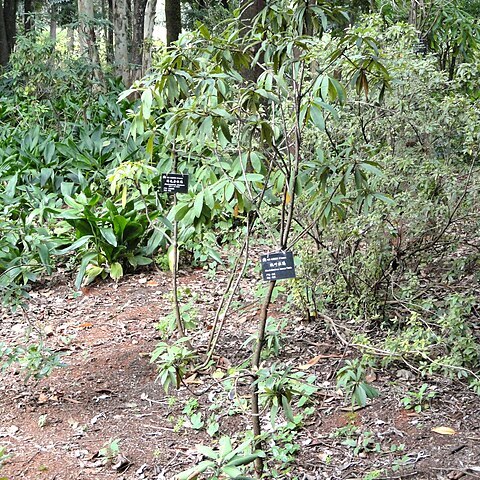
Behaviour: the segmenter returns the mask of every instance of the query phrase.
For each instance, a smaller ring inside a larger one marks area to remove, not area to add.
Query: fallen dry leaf
[[[82,328],[84,329],[93,327],[93,323],[89,322],[83,322],[85,323],[81,323],[77,328]]]
[[[317,364],[321,359],[336,358],[341,358],[342,356],[343,355],[335,354],[328,354],[326,355],[318,355],[314,357],[305,364],[299,366],[297,367],[301,370],[306,370]]]
[[[54,334],[54,330],[53,326],[49,325],[47,325],[46,327],[45,325],[44,331],[45,335],[49,336],[53,336]]]
[[[38,398],[38,402],[39,404],[43,404],[47,402],[48,400],[48,396],[43,393],[40,393]]]
[[[185,377],[184,383],[189,384],[202,384],[205,383],[201,380],[197,378],[197,374],[195,373],[193,373],[193,374],[186,378]]]
[[[457,432],[453,429],[449,427],[435,427],[431,429],[431,431],[442,435],[455,435]]]
[[[355,412],[359,410],[366,408],[366,406],[356,405],[351,405],[353,406],[344,407],[340,407],[339,410],[347,412]]]

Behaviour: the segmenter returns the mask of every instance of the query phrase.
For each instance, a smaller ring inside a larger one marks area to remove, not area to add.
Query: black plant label
[[[261,256],[262,274],[264,281],[272,281],[291,278],[295,278],[295,270],[293,253],[289,251],[279,252],[266,254]]]
[[[188,193],[188,174],[168,173],[170,174],[162,174],[161,183],[161,193]]]

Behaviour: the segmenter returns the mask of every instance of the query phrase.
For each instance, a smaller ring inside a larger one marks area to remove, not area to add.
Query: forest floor
[[[63,350],[66,367],[55,369],[51,376],[40,381],[28,380],[13,368],[2,374],[0,385],[0,445],[11,455],[0,469],[0,478],[38,480],[167,479],[199,462],[202,458],[195,449],[196,444],[212,445],[216,442],[203,429],[195,430],[182,411],[193,391],[202,393],[196,399],[209,417],[208,405],[216,404],[220,433],[232,435],[249,429],[248,415],[225,415],[233,401],[213,374],[187,379],[188,386],[166,393],[156,379],[156,366],[150,362],[150,356],[161,337],[156,327],[158,321],[170,313],[170,274],[158,270],[140,274],[127,276],[117,283],[102,282],[82,291],[81,295],[73,291],[70,278],[59,275],[32,292],[27,313],[2,311],[0,339],[8,344],[22,340],[27,328],[43,326],[48,347]],[[336,388],[336,374],[344,359],[354,356],[355,352],[342,344],[323,322],[303,322],[299,316],[274,310],[274,314],[289,319],[281,360],[294,367],[309,365],[309,372],[316,374],[319,390],[314,399],[315,411],[296,438],[299,448],[298,454],[285,478],[314,479],[430,478],[439,479],[480,478],[480,399],[460,383],[438,378],[427,380],[437,391],[430,407],[418,412],[403,409],[401,401],[409,392],[418,392],[424,381],[401,367],[369,373],[369,379],[381,395],[354,413],[349,412],[349,403]],[[254,331],[259,303],[245,283],[237,300],[241,302],[229,318],[219,344],[217,368],[224,370],[248,358],[252,346],[243,344]],[[190,289],[190,298],[198,312],[201,333],[193,341],[198,345],[205,341],[226,277],[220,273],[213,277],[205,270],[187,270],[180,273],[180,285]],[[119,450],[110,460],[100,450],[113,439],[120,439]],[[344,443],[349,439],[367,447],[357,449]],[[269,424],[268,414],[264,416],[265,427]]]

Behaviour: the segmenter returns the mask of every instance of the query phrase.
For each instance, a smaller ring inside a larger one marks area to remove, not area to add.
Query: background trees
[[[16,18],[17,0],[3,0],[0,4],[0,65],[7,65],[10,54],[13,49],[15,43],[16,29]]]

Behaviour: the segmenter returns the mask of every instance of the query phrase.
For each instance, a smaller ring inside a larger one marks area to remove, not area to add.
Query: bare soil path
[[[167,479],[200,461],[194,445],[215,443],[204,430],[192,429],[182,411],[191,393],[184,387],[166,394],[156,380],[156,367],[150,363],[150,354],[161,339],[155,324],[170,313],[169,274],[162,272],[150,272],[123,278],[119,283],[101,283],[76,295],[67,282],[53,281],[32,292],[27,314],[2,311],[0,340],[8,344],[20,341],[28,328],[43,326],[48,347],[63,350],[66,367],[56,369],[47,379],[26,382],[18,370],[10,369],[3,373],[0,382],[0,444],[11,456],[0,470],[0,478],[38,480]],[[295,439],[300,446],[297,458],[282,478],[318,479],[428,478],[439,479],[480,478],[480,398],[459,384],[439,379],[428,379],[428,383],[436,386],[437,393],[430,408],[418,413],[404,410],[399,400],[409,391],[418,391],[423,382],[400,368],[372,373],[371,381],[382,394],[365,408],[352,414],[335,385],[335,375],[343,359],[355,353],[344,348],[322,323],[302,323],[295,315],[278,312],[289,321],[282,360],[293,366],[303,365],[316,356],[321,356],[309,370],[317,375],[320,391],[315,400],[315,413]],[[249,347],[242,344],[255,330],[256,303],[251,291],[245,288],[222,336],[219,363],[223,369],[248,357]],[[191,290],[189,297],[198,311],[199,328],[195,344],[201,344],[205,340],[224,279],[221,274],[213,277],[203,270],[182,272],[180,282]],[[193,380],[189,388],[206,392],[197,399],[206,408],[214,401],[225,401],[219,382],[206,375]],[[219,416],[220,433],[233,435],[248,428],[248,415]],[[120,449],[110,460],[101,455],[101,449],[115,439],[120,439]],[[367,446],[359,449],[347,444],[350,439]],[[438,432],[431,430],[439,427],[453,429]]]

